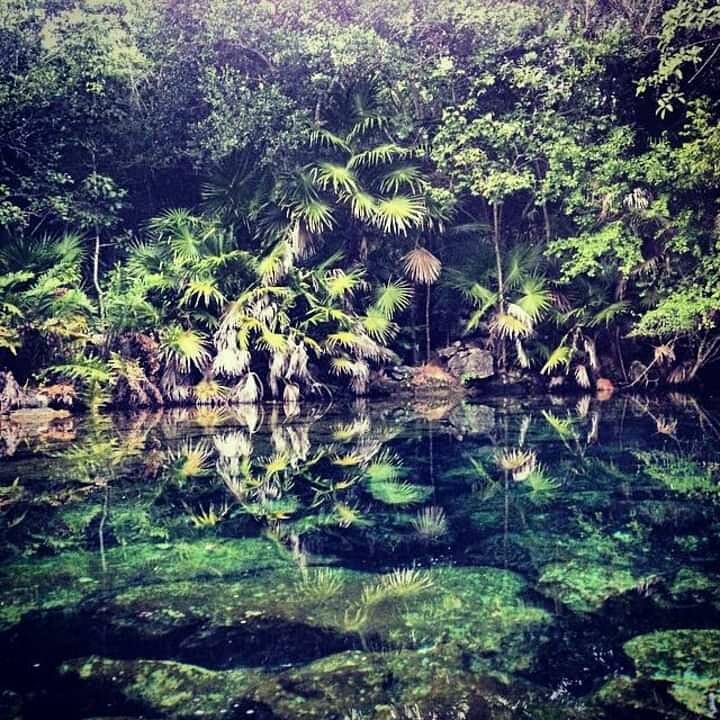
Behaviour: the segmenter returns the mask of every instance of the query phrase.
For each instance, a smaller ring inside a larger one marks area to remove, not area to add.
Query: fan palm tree
[[[417,246],[403,257],[405,273],[415,284],[426,285],[425,305],[426,362],[430,361],[431,345],[430,303],[431,295],[431,285],[437,282],[440,276],[442,266],[441,261],[426,248]]]
[[[532,364],[525,345],[534,334],[537,326],[547,315],[554,301],[554,297],[548,286],[548,282],[539,269],[540,258],[537,251],[519,246],[507,256],[501,266],[502,280],[502,296],[499,283],[495,282],[495,287],[490,287],[488,281],[498,281],[497,269],[490,267],[482,281],[475,280],[460,270],[453,273],[455,287],[459,288],[474,308],[465,330],[470,332],[478,329],[485,322],[491,341],[500,348],[501,369],[507,369],[507,342],[513,343],[515,359],[521,367],[527,368]]]

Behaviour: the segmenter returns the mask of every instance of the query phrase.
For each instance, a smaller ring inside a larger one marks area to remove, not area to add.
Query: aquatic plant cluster
[[[281,406],[246,406],[88,417],[56,430],[6,440],[0,472],[0,666],[0,715],[13,718],[86,717],[353,719],[567,718],[579,720],[626,718],[716,718],[720,683],[720,445],[717,409],[676,394],[662,401],[638,396],[608,401],[547,399],[397,406],[357,402],[351,409],[317,408],[286,416]]]

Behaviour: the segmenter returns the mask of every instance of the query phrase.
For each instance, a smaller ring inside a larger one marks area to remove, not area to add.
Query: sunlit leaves
[[[530,319],[532,323],[537,323],[545,312],[550,308],[552,301],[552,296],[543,279],[538,277],[530,277],[524,281],[521,287],[521,294],[515,301],[515,305],[522,309]]]
[[[548,374],[562,367],[568,367],[572,354],[572,347],[565,345],[560,345],[551,352],[546,362],[541,370],[541,374]]]
[[[406,235],[410,229],[421,227],[425,221],[426,211],[425,205],[422,199],[418,197],[402,195],[397,195],[389,198],[378,200],[375,221],[384,232],[391,234]]]
[[[350,153],[351,149],[345,140],[341,137],[324,128],[316,128],[311,135],[311,142],[315,145],[326,148],[341,150]]]
[[[346,193],[351,195],[358,190],[358,186],[357,179],[351,169],[343,165],[329,162],[321,162],[315,170],[315,176],[318,183],[323,189],[331,189],[336,193]]]
[[[386,343],[392,336],[396,329],[396,327],[388,317],[378,309],[370,308],[365,316],[361,318],[362,325],[367,333],[376,341]]]
[[[370,495],[376,500],[385,504],[393,506],[403,506],[419,504],[425,501],[432,492],[431,488],[402,481],[397,481],[389,480],[385,481],[370,479],[367,484],[367,488]]]
[[[298,218],[302,219],[309,231],[315,233],[319,233],[332,227],[334,223],[334,219],[333,210],[330,204],[321,199],[317,198],[308,200],[305,203],[297,205],[293,208],[293,214]]]
[[[190,280],[180,301],[182,305],[193,304],[197,307],[202,302],[206,307],[212,304],[220,306],[225,302],[225,297],[218,287],[214,279],[204,278]]]
[[[384,175],[380,187],[381,191],[387,193],[396,194],[407,187],[413,194],[418,194],[424,189],[426,182],[419,167],[415,165],[401,165],[393,168]]]
[[[524,317],[519,317],[517,313],[511,311],[510,306],[507,313],[497,313],[490,322],[490,330],[501,337],[514,339],[516,338],[525,337],[530,334],[531,328]]]
[[[186,372],[192,367],[201,368],[206,364],[210,357],[206,339],[201,333],[193,329],[186,329],[176,325],[169,325],[161,335],[161,350],[165,358],[175,364],[182,370]]]
[[[391,162],[397,159],[406,157],[411,154],[410,150],[402,147],[394,143],[385,143],[353,155],[347,165],[351,168],[366,166],[374,166],[385,163]]]
[[[338,268],[328,273],[325,278],[325,285],[328,293],[331,298],[339,298],[351,294],[358,289],[364,276],[364,271],[357,268],[347,272]]]
[[[375,300],[375,307],[387,318],[392,319],[396,313],[409,307],[412,297],[412,288],[405,282],[401,280],[390,281],[378,287],[376,291]]]
[[[377,214],[377,199],[370,193],[358,190],[349,195],[351,209],[353,216],[360,220],[369,221]]]

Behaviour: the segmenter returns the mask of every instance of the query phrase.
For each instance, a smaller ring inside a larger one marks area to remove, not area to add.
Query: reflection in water
[[[69,716],[324,718],[619,717],[716,717],[720,659],[720,443],[715,410],[677,393],[662,399],[645,397],[514,400],[398,406],[357,401],[350,408],[284,406],[182,409],[85,418],[47,417],[37,424],[22,416],[4,418],[0,430],[5,458],[0,468],[0,531],[3,535],[0,604],[4,691],[0,705],[7,716],[44,717],[63,697]]]

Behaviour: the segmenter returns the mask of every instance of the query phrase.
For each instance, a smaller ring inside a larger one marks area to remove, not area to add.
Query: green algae
[[[579,559],[545,566],[539,580],[539,585],[543,592],[549,593],[577,612],[590,612],[599,608],[611,597],[636,589],[642,581],[632,573],[631,569],[615,565],[589,564],[585,560]]]
[[[526,536],[525,545],[539,568],[538,589],[556,598],[577,612],[591,612],[597,610],[610,598],[642,587],[663,570],[662,558],[656,555],[648,559],[648,548],[645,537],[635,535],[630,527],[610,534],[603,532],[594,525],[583,521],[577,524],[575,533],[556,534],[552,533],[533,538]]]
[[[709,602],[720,610],[720,574],[700,571],[692,568],[681,568],[675,575],[669,589],[672,603],[697,604]]]
[[[663,484],[673,491],[682,495],[697,496],[720,494],[720,474],[716,465],[711,465],[698,462],[694,459],[676,453],[636,451],[635,456],[643,463],[643,470],[647,476]]]
[[[462,717],[456,713],[459,708],[466,708],[481,717],[490,716],[499,720],[511,720],[513,692],[496,681],[459,668],[451,650],[440,648],[420,651],[399,651],[379,653],[356,651],[335,654],[299,668],[272,673],[249,670],[210,671],[197,666],[171,661],[136,660],[130,661],[93,657],[67,662],[62,669],[63,674],[75,676],[90,686],[110,687],[122,693],[126,698],[147,708],[149,713],[180,719],[202,716],[218,717],[243,711],[251,716],[256,708],[266,708],[276,717],[309,720],[332,717],[358,717],[391,720],[398,708],[416,707],[421,717]]]
[[[638,677],[670,683],[670,693],[677,701],[696,714],[711,718],[717,716],[716,699],[720,693],[720,630],[669,630],[655,632],[633,638],[624,645],[625,652],[633,659]]]
[[[47,610],[57,608],[72,608],[96,591],[122,587],[140,581],[150,586],[155,583],[183,580],[199,581],[206,578],[234,576],[269,568],[281,568],[291,564],[290,554],[275,543],[262,539],[245,538],[236,540],[222,539],[167,543],[139,543],[111,548],[104,552],[68,551],[51,557],[22,559],[4,564],[0,570],[0,626],[17,622],[30,609]]]
[[[200,584],[190,581],[130,588],[107,601],[103,616],[117,631],[127,627],[150,636],[172,633],[173,629],[202,622],[205,635],[229,628],[243,628],[243,632],[261,635],[270,627],[283,628],[301,625],[317,633],[334,632],[338,641],[348,645],[369,643],[387,648],[422,649],[449,642],[461,649],[478,670],[506,679],[509,673],[529,667],[533,656],[528,651],[528,635],[542,630],[552,620],[546,611],[523,600],[527,585],[521,577],[512,572],[493,568],[447,568],[423,571],[421,576],[431,585],[422,590],[382,597],[372,595],[379,581],[376,575],[337,568],[331,569],[333,587],[320,600],[310,578],[316,569],[305,572],[289,567],[259,573],[237,580],[213,580]],[[288,638],[288,648],[295,641]]]

